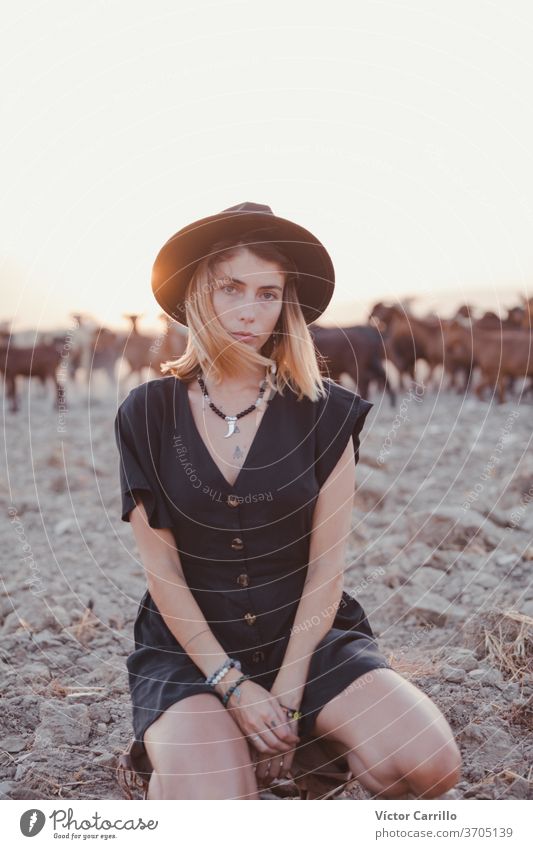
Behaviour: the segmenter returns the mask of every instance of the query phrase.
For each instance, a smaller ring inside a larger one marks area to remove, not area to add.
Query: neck
[[[241,392],[251,391],[255,390],[259,391],[260,384],[267,378],[267,369],[261,369],[252,372],[244,371],[235,377],[224,376],[220,384],[215,384],[212,379],[204,374],[200,373],[207,387],[208,383],[215,392],[218,389],[233,394],[237,394]]]

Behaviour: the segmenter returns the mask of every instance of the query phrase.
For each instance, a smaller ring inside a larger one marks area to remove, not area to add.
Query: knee
[[[409,784],[412,792],[419,798],[438,798],[457,784],[461,774],[462,759],[457,745],[452,737],[445,745],[440,747],[431,755],[419,761],[406,772],[405,777]]]
[[[188,800],[192,799],[213,800],[256,800],[260,798],[255,776],[249,774],[243,775],[241,771],[238,775],[223,781],[213,781],[205,776],[198,776],[193,779],[183,780],[180,776],[169,774],[160,774],[154,770],[151,776],[146,797],[147,800]]]

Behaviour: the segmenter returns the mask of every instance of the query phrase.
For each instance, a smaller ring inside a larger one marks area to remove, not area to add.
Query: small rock
[[[458,605],[452,605],[442,596],[412,585],[405,585],[395,593],[394,604],[400,607],[405,614],[417,614],[427,621],[441,627],[445,625],[449,619],[455,618],[458,614]]]
[[[506,682],[503,691],[503,695],[505,699],[511,702],[515,702],[519,699],[520,691],[520,687],[518,683],[514,682]]]
[[[498,578],[491,574],[490,572],[483,571],[472,576],[474,584],[478,587],[485,589],[493,589],[501,585],[502,581]]]
[[[449,583],[449,580],[441,570],[440,570],[427,565],[422,568],[418,568],[414,571],[409,579],[409,584],[415,584],[423,587],[429,590],[434,590],[438,593],[442,592],[444,587],[445,583]]]
[[[101,766],[116,766],[116,755],[113,753],[107,753],[107,752],[93,758],[92,763]]]
[[[4,798],[9,797],[12,792],[16,786],[16,781],[2,781],[0,784],[0,798]]]
[[[102,702],[92,702],[88,707],[89,718],[94,721],[98,721],[102,723],[107,723],[111,721],[110,707]]]
[[[11,735],[0,740],[0,748],[10,753],[17,753],[24,750],[26,747],[26,741],[22,736],[18,735]]]
[[[512,758],[515,753],[515,747],[512,738],[507,732],[502,729],[486,723],[482,725],[469,725],[460,735],[461,738],[467,741],[476,743],[477,753],[476,757],[481,753],[490,757],[491,768],[494,768],[500,763],[504,762]]]
[[[82,703],[66,704],[64,700],[54,700],[42,702],[40,708],[41,722],[36,731],[36,740],[44,745],[56,746],[64,743],[79,744],[85,743],[90,736],[91,724],[87,705]]]
[[[464,510],[460,507],[445,506],[441,505],[436,509],[418,511],[409,515],[408,519],[410,527],[411,539],[418,542],[423,542],[442,549],[448,549],[454,546],[464,546],[474,541],[488,550],[497,546],[501,534],[497,526],[474,509]]]
[[[55,669],[59,668],[62,669],[66,669],[73,665],[73,661],[64,654],[59,652],[55,652],[49,658],[51,666]]]
[[[62,639],[49,629],[47,629],[33,635],[32,638],[33,643],[40,648],[51,648],[62,645]]]
[[[519,564],[520,560],[520,556],[516,554],[500,554],[495,561],[498,567],[508,568],[513,565],[513,563]]]
[[[71,518],[65,518],[56,523],[54,530],[54,535],[60,536],[66,533],[70,530],[76,530],[76,522]]]
[[[502,677],[499,671],[489,667],[475,669],[468,673],[468,677],[475,681],[488,686],[496,686],[504,690],[505,685]]]
[[[31,764],[22,763],[17,766],[17,769],[15,775],[15,783],[20,782],[31,768]]]
[[[454,667],[458,667],[462,669],[466,672],[470,672],[478,667],[478,661],[471,650],[464,648],[455,648],[446,653],[445,658],[449,665]]]
[[[50,679],[50,671],[47,666],[41,663],[29,663],[24,669],[24,675],[27,677],[28,681],[32,681],[38,678]]]
[[[441,669],[441,674],[444,680],[453,683],[460,683],[466,679],[466,673],[464,669],[454,667],[444,664]]]

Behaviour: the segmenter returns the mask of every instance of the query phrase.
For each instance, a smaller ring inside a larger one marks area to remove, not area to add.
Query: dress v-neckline
[[[274,402],[279,396],[279,392],[275,392],[274,396],[267,401],[267,407],[264,411],[243,464],[238,473],[234,483],[232,484],[228,481],[220,469],[210,452],[200,433],[193,414],[188,392],[187,383],[179,379],[182,393],[182,402],[185,409],[194,433],[204,452],[208,461],[220,479],[229,490],[236,491],[242,475],[246,470],[247,465],[257,447],[260,438],[264,429],[264,423],[270,412],[273,406]]]

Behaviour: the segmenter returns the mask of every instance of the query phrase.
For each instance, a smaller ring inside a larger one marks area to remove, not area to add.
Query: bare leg
[[[323,707],[317,717],[314,732],[318,736],[326,736],[340,753],[346,756],[353,774],[371,792],[379,797],[396,799],[405,798],[410,794],[417,798],[437,798],[456,784],[460,776],[461,757],[448,723],[436,705],[419,689],[391,669],[376,669],[358,678],[346,689]]]
[[[147,799],[259,799],[258,789],[247,741],[231,716],[216,696],[208,694],[196,694],[174,704],[149,726],[144,735],[144,744],[154,770],[150,780]]]

